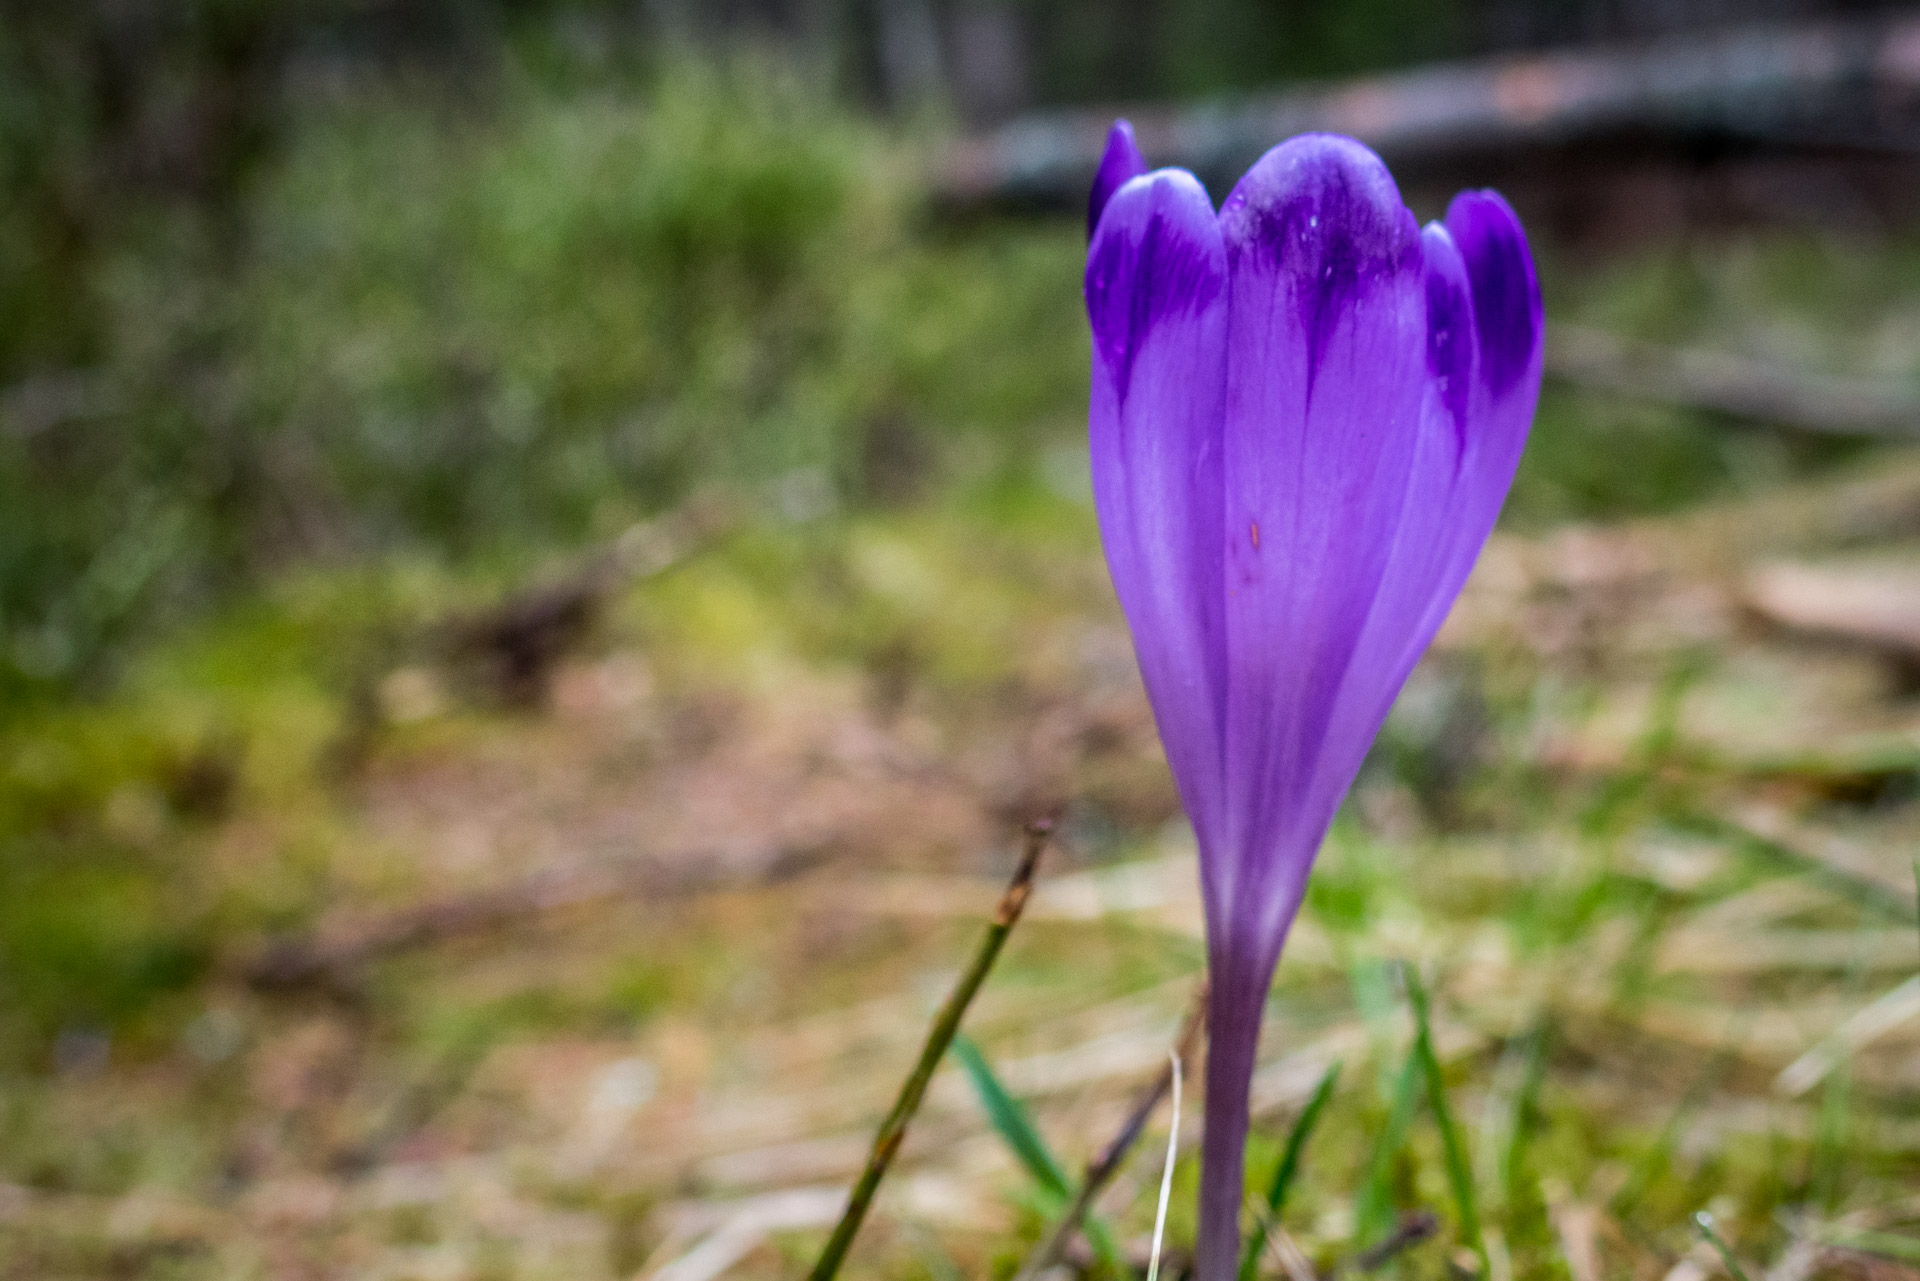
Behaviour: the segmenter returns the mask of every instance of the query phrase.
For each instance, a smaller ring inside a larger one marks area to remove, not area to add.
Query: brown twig
[[[616,538],[589,550],[563,575],[522,588],[484,611],[447,620],[439,625],[439,646],[445,659],[474,668],[490,691],[509,705],[536,707],[545,702],[554,667],[592,631],[608,597],[626,583],[657,574],[677,563],[737,522],[736,503],[722,490],[708,490],[689,499],[677,509],[650,520],[636,523]]]
[[[276,937],[232,962],[232,969],[246,984],[262,992],[313,991],[347,993],[357,989],[365,967],[390,957],[617,900],[643,897],[659,900],[694,894],[740,879],[774,880],[800,873],[818,857],[813,847],[770,850],[763,862],[724,877],[704,871],[703,859],[662,857],[572,870],[543,870],[503,886],[451,894],[391,910],[326,922],[311,934]]]
[[[1367,1273],[1377,1271],[1402,1253],[1434,1236],[1439,1228],[1439,1220],[1432,1212],[1422,1210],[1402,1216],[1393,1232],[1379,1242],[1354,1256],[1349,1264],[1352,1270]]]
[[[1029,1256],[1014,1281],[1031,1281],[1058,1261],[1081,1226],[1094,1201],[1116,1175],[1143,1132],[1150,1117],[1171,1088],[1173,1067],[1171,1061],[1140,1094],[1119,1132],[1089,1164],[1077,1196],[1044,1241]],[[1176,1043],[1176,1053],[1183,1064],[1190,1060],[1205,1024],[1206,986],[1202,981]]]
[[[1052,822],[1037,821],[1028,825],[1023,855],[972,960],[936,1016],[916,1064],[904,1082],[896,1102],[877,1133],[864,1169],[849,1195],[847,1207],[811,1273],[811,1281],[830,1281],[837,1273],[882,1180],[901,1145],[935,1071],[955,1036],[966,1010],[985,979],[1030,896],[1034,871],[1052,832]]]

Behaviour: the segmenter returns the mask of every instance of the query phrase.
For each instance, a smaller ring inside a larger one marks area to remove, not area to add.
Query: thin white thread
[[[1170,1052],[1172,1091],[1171,1120],[1167,1153],[1160,1190],[1150,1254],[1150,1266],[1147,1281],[1157,1281],[1165,1223],[1168,1209],[1177,1154],[1181,1104],[1182,1077],[1180,1060],[1177,1052]]]

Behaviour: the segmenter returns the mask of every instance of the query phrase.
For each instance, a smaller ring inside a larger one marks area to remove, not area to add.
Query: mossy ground
[[[1035,813],[1062,816],[1040,891],[967,1026],[1069,1170],[1101,1145],[1162,1059],[1203,965],[1189,845],[1098,554],[1079,433],[1078,227],[1066,221],[945,225],[917,208],[897,147],[742,82],[696,78],[642,97],[533,87],[481,125],[375,99],[320,114],[249,204],[257,253],[190,295],[193,256],[140,258],[115,277],[129,320],[113,365],[126,471],[69,460],[82,505],[8,453],[8,641],[0,732],[0,1277],[627,1277],[735,1233],[739,1276],[794,1275],[821,1238],[817,1208],[845,1184]],[[1691,1219],[1708,1209],[1748,1269],[1895,1278],[1915,1267],[1920,1089],[1913,1018],[1875,1029],[1855,1016],[1901,1005],[1920,956],[1911,859],[1920,833],[1920,715],[1908,671],[1879,654],[1792,638],[1755,620],[1750,576],[1769,562],[1862,556],[1890,573],[1915,557],[1920,464],[1907,452],[1822,441],[1551,385],[1507,518],[1447,632],[1413,680],[1329,842],[1273,995],[1251,1169],[1264,1180],[1291,1119],[1330,1060],[1346,1067],[1283,1222],[1302,1256],[1323,1273],[1377,1239],[1379,1209],[1438,1212],[1441,1234],[1389,1266],[1418,1277],[1460,1268],[1454,1197],[1430,1109],[1382,1147],[1411,1032],[1399,966],[1425,974],[1451,1110],[1466,1133],[1493,1279],[1625,1276],[1691,1281],[1724,1268]],[[1541,246],[1555,318],[1837,374],[1912,378],[1920,241],[1896,231],[1852,240],[1788,232],[1708,238],[1594,264]],[[941,1074],[849,1274],[940,1278],[1008,1272],[1044,1228],[1044,1205],[954,1070]],[[497,601],[575,574],[593,545],[713,482],[730,488],[733,515],[655,574],[621,583],[532,685],[503,689],[453,638]],[[1125,1246],[1144,1236],[1157,1174],[1144,1150],[1101,1206]],[[1186,1242],[1195,1170],[1182,1158],[1169,1239]],[[182,451],[179,417],[231,426]]]
[[[8,1044],[0,1162],[8,1275],[628,1276],[695,1246],[738,1202],[844,1182],[1008,864],[1018,818],[1057,809],[1064,821],[1039,894],[968,1027],[1069,1165],[1093,1153],[1162,1056],[1202,965],[1190,850],[1080,502],[1036,489],[736,531],[617,594],[592,637],[556,665],[543,706],[503,709],[425,652],[391,641],[489,591],[396,568],[296,579],[153,650],[113,699],[9,732]],[[1497,539],[1442,644],[1417,675],[1328,846],[1273,997],[1252,1169],[1263,1178],[1291,1113],[1332,1058],[1347,1067],[1285,1218],[1305,1257],[1327,1266],[1366,1244],[1354,1208],[1364,1188],[1450,1225],[1395,1266],[1420,1275],[1451,1267],[1451,1197],[1436,1133],[1423,1111],[1400,1151],[1376,1152],[1410,1029],[1395,965],[1427,974],[1452,1108],[1467,1132],[1498,1273],[1650,1276],[1719,1267],[1690,1222],[1704,1208],[1756,1269],[1815,1244],[1901,1230],[1920,1163],[1910,1032],[1901,1024],[1846,1053],[1810,1089],[1784,1090],[1780,1071],[1920,965],[1913,913],[1915,711],[1879,660],[1759,633],[1740,614],[1742,556],[1831,555],[1835,536],[1778,517],[1805,497],[1792,491],[1677,518]],[[1035,1196],[956,1073],[943,1074],[855,1261],[857,1275],[979,1275],[1011,1264],[1044,1225]],[[329,940],[366,959],[303,989],[248,981],[269,937]],[[1155,1173],[1143,1155],[1102,1204],[1126,1241],[1147,1228]],[[748,1252],[738,1275],[791,1273],[819,1232],[781,1227]],[[1911,460],[1882,457],[1869,483],[1920,492]],[[351,951],[399,922],[427,922],[392,945]],[[1812,507],[1859,502],[1837,479]],[[1819,1269],[1869,1265],[1829,1250]],[[1190,1229],[1177,1195],[1171,1240]]]

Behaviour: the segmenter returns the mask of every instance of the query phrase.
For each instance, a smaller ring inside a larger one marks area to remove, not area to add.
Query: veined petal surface
[[[1392,544],[1367,618],[1357,637],[1314,769],[1310,790],[1316,811],[1336,804],[1349,786],[1401,686],[1443,617],[1457,587],[1446,586],[1447,573],[1461,541],[1459,502],[1470,477],[1468,461],[1475,456],[1484,404],[1469,279],[1463,260],[1444,227],[1432,223],[1420,233],[1425,304],[1425,376],[1417,415],[1402,426],[1413,438],[1413,453],[1399,505],[1386,533]]]
[[[1461,192],[1450,205],[1445,224],[1462,257],[1469,278],[1479,353],[1479,415],[1462,468],[1460,518],[1455,528],[1456,548],[1444,577],[1445,609],[1464,583],[1511,486],[1537,406],[1544,364],[1544,313],[1537,276],[1525,233],[1516,214],[1502,197],[1491,191]]]
[[[1339,693],[1386,569],[1418,440],[1415,430],[1426,385],[1426,304],[1420,232],[1383,163],[1356,142],[1327,135],[1305,135],[1274,148],[1248,172],[1222,207],[1220,219],[1229,264],[1230,300],[1224,419],[1228,708],[1225,742],[1229,824],[1223,849],[1204,871],[1211,928],[1272,964],[1335,798],[1309,794]]]
[[[1446,227],[1460,251],[1472,285],[1475,322],[1484,356],[1483,373],[1493,414],[1523,418],[1521,436],[1537,399],[1543,356],[1543,307],[1538,281],[1525,233],[1516,214],[1500,194],[1490,191],[1466,191],[1454,197],[1446,217]]]
[[[1542,318],[1538,289],[1523,232],[1507,203],[1492,192],[1473,192],[1455,197],[1447,224],[1430,224],[1422,233],[1427,300],[1428,379],[1419,423],[1417,448],[1389,564],[1335,717],[1317,788],[1342,794],[1407,677],[1444,622],[1496,521],[1520,458],[1537,400],[1542,364]],[[1472,265],[1454,236],[1456,225],[1469,237]]]
[[[1420,232],[1383,163],[1355,141],[1327,135],[1305,135],[1270,150],[1242,179],[1220,210],[1229,292],[1222,453],[1226,676],[1220,815],[1211,832],[1197,823],[1209,950],[1209,1051],[1197,1275],[1210,1281],[1233,1276],[1237,1264],[1249,1088],[1267,987],[1321,838],[1352,772],[1327,753],[1347,740],[1335,718],[1388,565],[1420,439],[1416,429],[1427,387],[1425,271]]]
[[[1221,445],[1226,323],[1226,255],[1211,203],[1197,180],[1181,170],[1164,170],[1132,179],[1113,194],[1089,251],[1085,288],[1094,348],[1090,419],[1092,476],[1103,544],[1169,761],[1189,814],[1204,844],[1216,835],[1222,801],[1221,739],[1226,700]]]

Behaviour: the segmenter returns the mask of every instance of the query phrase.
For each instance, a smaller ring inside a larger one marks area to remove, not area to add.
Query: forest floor
[[[193,922],[197,968],[128,1033],[66,1024],[0,1086],[0,1277],[710,1278],[796,1276],[824,1236],[877,1123],[1012,866],[1026,818],[1060,816],[1036,896],[965,1026],[1067,1171],[1080,1170],[1163,1063],[1203,968],[1193,854],[1082,505],[1046,495],[991,520],[936,508],[715,535],[610,592],[567,643],[534,652],[506,691],[439,631],[343,647],[333,688],[243,666],[235,655],[345,609],[364,583],[310,586],[175,651],[148,702],[167,706],[165,766],[99,784],[101,830],[194,869],[164,890],[101,899],[105,911]],[[1920,958],[1914,883],[1920,820],[1920,457],[1880,454],[1868,470],[1663,518],[1495,537],[1438,645],[1416,674],[1328,844],[1274,989],[1255,1094],[1254,1175],[1264,1183],[1294,1116],[1332,1062],[1345,1067],[1284,1215],[1271,1275],[1330,1275],[1378,1240],[1380,1213],[1435,1212],[1441,1229],[1385,1266],[1419,1277],[1471,1270],[1432,1107],[1392,1117],[1412,1034],[1400,964],[1425,975],[1451,1114],[1464,1129],[1491,1278],[1705,1278],[1920,1277]],[[957,1063],[941,1071],[846,1274],[974,1278],[1012,1270],[1057,1207],[1000,1136]],[[1144,1252],[1166,1135],[1164,1111],[1099,1207],[1125,1254]],[[1200,1113],[1189,1088],[1170,1242],[1188,1240]],[[1740,1263],[1728,1264],[1694,1223],[1706,1210]]]

